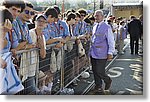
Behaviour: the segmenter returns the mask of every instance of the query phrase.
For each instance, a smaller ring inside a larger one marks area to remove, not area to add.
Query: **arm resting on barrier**
[[[25,48],[26,43],[27,45],[27,41],[25,41],[20,43],[19,44],[15,49],[18,51],[19,50],[24,50]]]
[[[64,38],[65,42],[63,43],[65,43],[71,39],[70,36],[67,36]]]
[[[25,46],[25,50],[30,50],[28,49],[36,48],[36,44],[28,44]]]
[[[52,44],[59,41],[57,40],[59,39],[52,38],[54,39],[50,39],[47,41],[46,42],[47,45]]]
[[[54,46],[57,48],[59,48],[63,47],[64,44],[61,42],[60,42]]]

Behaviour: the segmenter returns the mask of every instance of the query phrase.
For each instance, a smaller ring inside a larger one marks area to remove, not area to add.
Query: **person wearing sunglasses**
[[[18,17],[16,19],[16,24],[18,28],[17,28],[15,32],[17,33],[16,42],[17,42],[15,46],[14,44],[14,48],[19,46],[19,44],[24,42],[27,43],[18,50],[28,50],[34,48],[36,48],[36,44],[33,44],[32,41],[31,37],[29,33],[29,29],[27,24],[27,20],[28,22],[34,14],[33,5],[31,2],[25,1],[25,7]],[[20,67],[19,65],[20,69],[19,72],[22,77],[22,81],[25,88],[20,94],[35,94],[36,91],[35,86],[35,73],[33,74],[34,73],[30,73],[28,72],[32,72],[30,67],[30,63],[29,62],[31,61],[30,56],[30,51],[28,52],[24,52],[26,53],[21,54]]]
[[[76,12],[79,12],[81,17],[79,23],[79,33],[80,35],[84,35],[86,32],[86,21],[85,23],[84,19],[86,15],[86,10],[84,9],[80,9]]]
[[[18,40],[18,43],[25,42],[27,42],[27,45],[20,49],[18,50],[29,49],[36,47],[33,43],[32,45],[32,41],[31,38],[29,34],[29,29],[27,25],[27,20],[28,22],[30,18],[31,20],[31,18],[34,14],[33,5],[29,2],[26,1],[25,3],[25,7],[18,17],[16,18],[16,22],[15,22],[18,27],[15,32],[19,34],[17,34],[18,38],[15,40]],[[18,45],[17,43],[16,45]],[[16,47],[15,45],[14,47]]]

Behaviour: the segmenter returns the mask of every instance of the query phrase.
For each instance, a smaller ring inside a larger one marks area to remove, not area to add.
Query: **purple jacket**
[[[100,22],[98,28],[97,27],[98,24],[97,24],[93,27],[93,31],[92,40],[91,38],[92,42],[89,54],[91,54],[89,55],[96,59],[107,59],[107,55],[109,54],[113,54],[113,53],[115,49],[115,44],[113,34],[110,26],[104,22]]]

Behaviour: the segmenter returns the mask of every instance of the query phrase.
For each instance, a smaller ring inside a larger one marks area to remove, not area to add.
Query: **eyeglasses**
[[[34,11],[24,10],[25,14],[35,15],[34,14],[36,13],[32,12]]]
[[[36,20],[39,22],[44,23],[48,23],[46,21],[40,20]]]
[[[85,15],[80,15],[83,16],[85,17]]]

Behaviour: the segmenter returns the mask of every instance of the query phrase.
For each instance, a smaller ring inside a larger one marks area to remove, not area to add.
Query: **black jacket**
[[[131,21],[128,23],[128,31],[130,35],[130,37],[132,37],[134,39],[139,39],[142,33],[142,28],[141,21],[137,19],[135,19]]]

